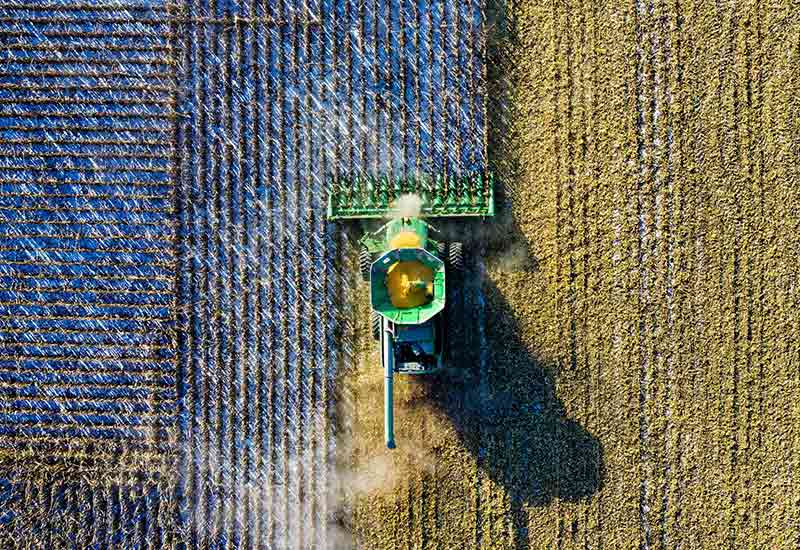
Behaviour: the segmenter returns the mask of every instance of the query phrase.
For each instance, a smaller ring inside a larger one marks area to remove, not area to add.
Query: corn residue
[[[386,284],[391,302],[395,308],[411,308],[423,305],[431,301],[433,297],[433,270],[418,261],[401,261],[392,265],[387,271]]]

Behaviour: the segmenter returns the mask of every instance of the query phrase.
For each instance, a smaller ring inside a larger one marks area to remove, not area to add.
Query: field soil
[[[397,394],[397,451],[383,450],[381,373],[377,347],[370,337],[366,286],[355,286],[356,363],[341,375],[339,464],[343,526],[358,547],[374,550],[393,548],[796,548],[800,543],[800,285],[800,13],[791,2],[580,2],[492,4],[487,8],[489,159],[498,178],[499,212],[495,219],[450,230],[468,242],[471,259],[466,282],[450,296],[456,311],[448,370],[435,378],[399,380]]]

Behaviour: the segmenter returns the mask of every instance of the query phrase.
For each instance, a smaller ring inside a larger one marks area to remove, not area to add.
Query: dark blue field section
[[[0,23],[0,351],[0,446],[7,448],[42,440],[51,449],[83,439],[87,445],[128,442],[158,452],[175,409],[174,351],[170,341],[175,276],[173,194],[170,172],[173,91],[163,54],[169,29],[165,24],[118,23],[92,12],[43,12],[14,4],[3,7]],[[129,34],[137,37],[134,50],[116,50]]]
[[[0,547],[62,548],[122,544],[129,547],[143,536],[158,541],[162,514],[172,529],[171,506],[161,508],[164,486],[171,501],[172,483],[162,475],[175,460],[175,427],[178,410],[175,332],[176,226],[174,173],[175,81],[169,41],[171,28],[163,6],[129,3],[125,10],[106,2],[6,2],[0,4],[0,460],[7,479],[0,486]]]
[[[350,285],[345,232],[324,220],[329,181],[337,176],[482,172],[486,168],[482,14],[480,1],[332,0],[146,2],[139,0],[7,0],[0,8],[0,347],[0,468],[0,522],[22,547],[71,548],[334,548],[336,503],[330,499],[335,441],[332,413],[337,368],[351,360],[346,311]]]

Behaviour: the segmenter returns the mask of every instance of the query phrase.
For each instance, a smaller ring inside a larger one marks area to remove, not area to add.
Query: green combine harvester
[[[424,219],[433,217],[492,216],[494,212],[493,182],[490,175],[478,174],[456,179],[443,178],[420,180],[361,179],[334,182],[328,203],[328,218],[332,220],[390,219],[375,231],[366,231],[360,241],[360,266],[362,278],[370,283],[373,337],[381,343],[384,374],[385,440],[388,448],[395,448],[393,409],[393,378],[395,374],[421,375],[435,373],[443,367],[447,332],[446,288],[448,283],[457,284],[463,271],[463,245],[459,242],[446,243],[431,236],[437,231]],[[410,197],[416,204],[412,213],[396,204]]]

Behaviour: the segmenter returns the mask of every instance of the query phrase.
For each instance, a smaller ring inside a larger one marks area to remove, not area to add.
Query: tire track
[[[674,393],[676,349],[674,288],[675,234],[674,153],[673,96],[675,87],[672,72],[673,43],[667,7],[662,1],[651,9],[655,28],[659,29],[653,39],[655,73],[653,146],[656,162],[654,203],[654,240],[651,252],[656,259],[655,294],[657,301],[653,313],[653,361],[656,368],[656,385],[653,411],[654,423],[654,481],[657,486],[651,506],[654,524],[658,525],[654,539],[663,548],[670,547],[669,539],[670,487],[672,480],[673,435],[675,430],[674,413]]]

